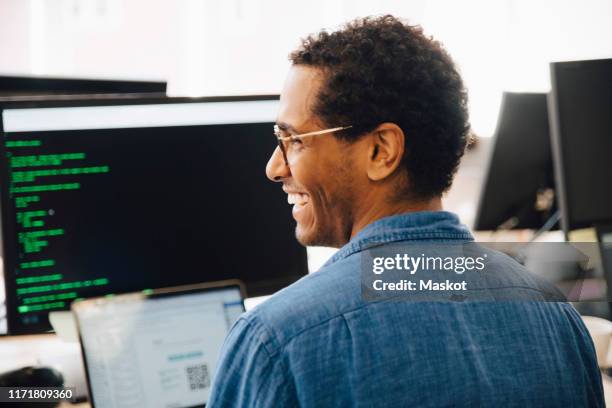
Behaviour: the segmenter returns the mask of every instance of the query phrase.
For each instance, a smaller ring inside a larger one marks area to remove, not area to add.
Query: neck
[[[442,204],[440,196],[428,200],[415,202],[406,202],[406,201],[388,204],[381,206],[373,206],[365,209],[363,213],[358,216],[356,221],[353,225],[353,228],[351,234],[351,238],[355,236],[358,232],[373,222],[385,217],[413,212],[428,211],[442,211]]]

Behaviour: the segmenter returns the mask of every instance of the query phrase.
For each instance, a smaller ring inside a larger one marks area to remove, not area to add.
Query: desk
[[[612,378],[608,377],[609,376],[602,375],[604,394],[605,398],[606,406],[612,406]]]
[[[45,334],[43,335],[13,336],[0,338],[0,372],[5,372],[27,366],[51,366],[62,372],[66,385],[75,387],[75,395],[86,395],[87,388],[79,343],[68,343],[61,340],[54,334]]]

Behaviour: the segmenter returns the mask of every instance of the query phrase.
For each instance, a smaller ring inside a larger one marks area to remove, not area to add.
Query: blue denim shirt
[[[349,407],[532,406],[604,406],[602,385],[592,342],[578,314],[570,304],[559,302],[364,302],[360,288],[360,253],[369,246],[407,241],[469,241],[473,239],[469,231],[453,214],[446,212],[421,212],[383,218],[364,228],[320,269],[279,292],[238,320],[226,339],[217,368],[209,400],[210,407]],[[513,260],[504,256],[505,268],[520,268]]]

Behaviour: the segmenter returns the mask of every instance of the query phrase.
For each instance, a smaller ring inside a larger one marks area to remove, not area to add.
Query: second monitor
[[[503,96],[497,127],[493,142],[493,148],[487,171],[486,178],[479,202],[475,230],[520,229],[540,229],[556,211],[556,205],[553,166],[548,119],[546,93],[512,93],[506,92]]]

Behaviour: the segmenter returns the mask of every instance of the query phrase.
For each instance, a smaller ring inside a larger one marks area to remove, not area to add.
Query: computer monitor
[[[65,94],[63,95],[80,94],[120,94],[141,93],[154,94],[157,96],[165,96],[167,89],[167,82],[126,80],[116,80],[85,78],[61,78],[34,76],[12,76],[0,75],[0,96],[49,95]]]
[[[248,296],[268,295],[307,274],[306,250],[296,242],[290,207],[280,186],[266,178],[265,166],[276,145],[272,129],[278,103],[278,96],[257,97],[188,99],[178,98],[136,100],[24,103],[1,106],[2,125],[0,155],[4,264],[9,329],[10,333],[28,333],[49,330],[48,311],[66,310],[74,299],[155,288],[237,278],[245,282]]]
[[[503,97],[492,149],[483,187],[480,197],[475,225],[475,230],[520,229],[540,229],[556,211],[554,178],[550,142],[546,95],[542,93],[513,93],[505,92]]]
[[[552,89],[549,102],[553,151],[556,164],[556,183],[558,187],[563,229],[567,232],[574,229],[591,227],[600,223],[606,224],[612,222],[612,59],[585,61],[551,63],[551,79]]]

